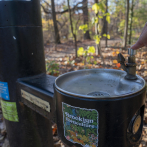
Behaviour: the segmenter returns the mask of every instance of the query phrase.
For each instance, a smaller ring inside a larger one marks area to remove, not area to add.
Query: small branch
[[[60,25],[60,29],[62,29],[65,25],[68,20],[67,18],[63,24],[61,24],[57,19],[57,23]]]
[[[48,7],[52,8],[51,7],[51,6],[48,2],[44,1],[44,3],[46,3]]]
[[[81,10],[87,6],[85,5],[81,6],[83,7],[78,7],[79,4],[82,4],[82,2],[77,3],[72,9],[69,10],[73,11],[77,10]],[[46,9],[41,3],[41,6],[46,14],[51,14],[53,12],[46,10]],[[60,12],[56,12],[56,14],[63,14],[70,11],[68,10],[70,9],[66,9],[66,10]]]
[[[60,26],[61,28],[62,25],[57,19],[57,22]]]
[[[41,4],[41,6],[43,10],[46,14],[52,14],[52,12],[51,11],[47,11],[45,7]]]
[[[76,31],[77,29],[78,31],[77,26],[81,18],[79,15],[77,22],[76,23]]]
[[[70,7],[69,0],[67,0],[69,13],[69,17],[70,21],[71,31],[73,35],[75,42],[75,55],[77,59],[77,46],[76,35],[73,30],[72,16]]]

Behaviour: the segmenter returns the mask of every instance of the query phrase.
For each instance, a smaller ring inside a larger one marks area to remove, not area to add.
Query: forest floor
[[[69,41],[59,44],[55,45],[54,43],[50,43],[45,45],[45,53],[46,59],[51,60],[58,60],[58,58],[62,58],[66,56],[73,56],[75,55],[75,51],[74,49],[75,47],[73,41]],[[86,50],[88,46],[95,46],[95,41],[90,40],[86,40],[84,41],[77,41],[77,46],[80,47],[84,47]],[[113,40],[108,40],[108,46],[121,46],[122,40],[120,39],[111,39]],[[101,46],[104,47],[105,45],[105,40],[102,40],[101,42]]]
[[[117,69],[121,69],[120,66],[117,61],[117,54],[121,52],[126,59],[127,62],[127,60],[128,54],[126,50],[122,50],[121,48],[117,48],[117,46],[121,46],[121,40],[117,39],[119,40],[111,40],[108,42],[108,46],[115,46],[115,48],[109,47],[111,48],[107,48],[103,47],[104,45],[104,41],[102,41],[102,53],[104,60],[104,64],[100,56],[93,54],[93,59],[90,59],[90,62],[89,60],[85,66],[83,62],[84,58],[84,57],[81,56],[76,59],[75,58],[75,54],[74,43],[71,41],[61,44],[56,45],[56,48],[54,44],[49,44],[45,46],[45,57],[47,62],[54,61],[59,65],[59,75],[60,75],[67,72],[82,69],[87,68],[91,69],[92,68],[98,68]],[[147,80],[147,48],[144,48],[140,50],[139,49],[136,56],[137,68],[137,74],[141,76],[146,80]],[[78,47],[82,47],[86,50],[88,46],[95,46],[95,42],[94,41],[90,41],[86,40],[88,41],[78,42]],[[51,74],[49,71],[48,74]]]

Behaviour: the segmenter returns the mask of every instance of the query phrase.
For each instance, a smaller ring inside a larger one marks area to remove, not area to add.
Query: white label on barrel
[[[84,147],[97,147],[98,145],[98,132],[99,124],[98,119],[99,121],[99,115],[97,110],[93,109],[89,109],[72,106],[63,102],[62,103],[63,120],[64,134],[65,138],[69,141],[73,143],[77,143],[83,146]]]
[[[32,103],[45,110],[49,112],[50,112],[50,106],[49,102],[45,101],[40,98],[33,95],[21,89],[21,96]]]

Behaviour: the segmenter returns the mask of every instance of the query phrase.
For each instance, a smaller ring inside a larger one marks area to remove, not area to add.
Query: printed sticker
[[[83,146],[84,147],[97,147],[98,145],[98,130],[99,126],[98,122],[99,116],[98,111],[94,109],[90,109],[75,107],[62,102],[62,106],[64,130],[64,135],[67,140],[73,143],[77,143]]]
[[[46,101],[41,99],[41,98],[35,96],[21,89],[21,96],[32,103],[45,110],[49,112],[50,112],[50,106],[49,102]]]
[[[2,111],[3,113],[4,118],[10,121],[17,122],[19,122],[18,114],[17,111],[16,102],[9,102],[1,100]]]
[[[0,97],[4,99],[5,100],[10,100],[8,87],[8,83],[6,82],[0,82]]]

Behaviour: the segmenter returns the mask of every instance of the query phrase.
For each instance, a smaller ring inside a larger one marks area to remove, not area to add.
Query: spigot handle
[[[120,63],[123,70],[126,71],[127,71],[127,69],[125,63],[125,59],[121,53],[118,54],[118,60],[117,58],[118,62],[119,63]]]
[[[122,64],[121,65],[121,68],[128,73],[127,74],[125,77],[126,79],[131,80],[136,80],[137,79],[136,72],[136,66],[135,59],[136,51],[132,49],[130,49],[129,48],[128,53],[130,56],[128,58],[128,63],[125,64],[125,59],[121,53],[118,54],[118,63]]]
[[[131,56],[135,56],[137,52],[137,51],[130,48],[128,50],[128,54]]]
[[[118,54],[118,60],[117,58],[118,62],[119,63],[124,63],[125,61],[125,59],[121,53]]]

